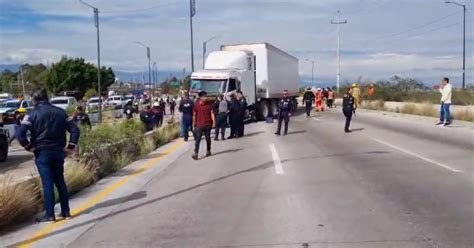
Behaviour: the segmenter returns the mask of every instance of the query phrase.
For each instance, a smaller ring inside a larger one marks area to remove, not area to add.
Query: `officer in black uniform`
[[[344,129],[346,133],[350,133],[351,131],[349,128],[352,116],[355,110],[354,105],[354,97],[350,94],[350,90],[349,88],[347,92],[343,97],[343,113],[346,118],[345,127],[345,129]]]
[[[242,114],[242,110],[241,108],[242,106],[239,100],[237,99],[235,94],[232,94],[231,97],[229,112],[229,121],[230,125],[231,133],[228,139],[237,138],[239,130],[240,124],[244,120],[241,120]]]
[[[124,113],[126,117],[126,119],[133,119],[133,116],[135,112],[134,113],[134,109],[132,105],[133,104],[132,101],[128,101],[125,106],[123,110]]]
[[[284,135],[286,135],[288,131],[289,119],[291,115],[292,103],[291,99],[288,96],[288,91],[284,89],[283,93],[283,97],[280,102],[278,106],[279,111],[278,116],[278,128],[275,134],[276,135],[280,135],[281,131],[281,126],[283,121],[285,122],[285,126]]]
[[[193,115],[194,101],[189,98],[189,94],[185,92],[184,98],[180,101],[178,109],[182,114],[181,130],[181,134],[183,138],[184,136],[184,141],[188,141],[189,133],[189,131],[193,131],[193,126],[192,128],[193,120]]]
[[[76,112],[72,120],[76,123],[77,126],[84,126],[90,128],[92,127],[91,124],[89,117],[84,111],[84,108],[81,106],[77,106],[76,108]]]
[[[303,96],[303,101],[305,104],[306,109],[306,113],[307,117],[310,117],[310,113],[312,108],[312,106],[315,101],[315,96],[313,92],[312,92],[310,87],[307,87],[306,91]]]
[[[153,126],[152,119],[150,111],[151,109],[149,105],[146,105],[142,111],[141,111],[139,115],[140,115],[140,119],[145,127],[145,129],[147,132],[153,130]]]

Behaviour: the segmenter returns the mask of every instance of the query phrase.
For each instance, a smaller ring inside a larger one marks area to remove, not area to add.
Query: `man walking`
[[[227,126],[227,117],[229,110],[229,103],[225,100],[223,95],[220,95],[217,100],[215,104],[215,111],[217,116],[216,117],[217,121],[215,131],[215,141],[219,141],[219,134],[221,135],[221,139],[225,141],[225,130]]]
[[[354,98],[351,94],[351,89],[348,89],[346,94],[344,94],[343,99],[343,113],[346,118],[344,131],[347,133],[350,133],[351,131],[349,128],[353,112],[355,111],[354,103],[355,99]]]
[[[284,89],[283,93],[283,97],[280,102],[278,106],[279,111],[278,118],[278,128],[275,134],[276,135],[281,135],[281,129],[282,123],[284,120],[285,124],[284,135],[287,135],[289,122],[289,119],[291,115],[292,104],[291,100],[288,96],[288,91]]]
[[[195,146],[194,153],[191,157],[196,161],[198,157],[200,145],[203,133],[205,136],[207,148],[206,157],[211,156],[211,130],[215,125],[215,117],[213,109],[213,104],[207,100],[207,94],[205,91],[201,91],[198,96],[200,96],[194,107],[193,112],[193,121],[195,137]]]
[[[303,101],[305,104],[306,110],[306,114],[307,118],[309,118],[313,103],[315,100],[315,96],[313,92],[311,91],[311,87],[307,87],[305,92],[303,96]]]
[[[440,118],[440,122],[435,125],[440,125],[447,126],[451,124],[450,108],[452,95],[452,87],[449,82],[449,78],[445,77],[443,80],[442,85],[439,89],[439,91],[441,94],[441,99]]]
[[[17,139],[22,146],[28,151],[34,152],[36,165],[42,182],[46,214],[37,221],[41,222],[52,222],[56,220],[54,209],[55,202],[54,187],[55,185],[59,195],[61,210],[60,218],[71,218],[70,214],[68,190],[64,178],[64,169],[65,149],[68,154],[73,152],[80,136],[80,132],[77,126],[64,110],[50,104],[46,88],[38,88],[33,91],[32,96],[35,107],[29,115],[25,116],[16,134]],[[66,148],[66,130],[70,133],[69,143]],[[28,130],[31,134],[31,139],[28,140],[27,135]]]
[[[173,97],[170,101],[169,105],[170,107],[169,106],[170,110],[170,113],[173,117],[175,113],[176,102],[174,98]]]
[[[184,137],[184,141],[188,141],[188,137],[190,129],[192,132],[193,116],[193,112],[194,102],[190,99],[189,98],[189,93],[185,93],[184,97],[180,102],[178,110],[182,113],[181,132],[182,137]]]

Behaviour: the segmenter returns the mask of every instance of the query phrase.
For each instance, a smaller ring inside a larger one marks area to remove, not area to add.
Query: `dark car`
[[[18,109],[20,108],[24,108],[28,111],[32,109],[33,105],[32,101],[26,100],[11,100],[4,102],[0,103],[0,123],[7,124],[12,124],[15,120],[18,113]]]

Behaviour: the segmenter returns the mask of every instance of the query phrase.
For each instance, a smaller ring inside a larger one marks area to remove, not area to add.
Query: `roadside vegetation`
[[[65,170],[65,176],[69,191],[71,195],[79,192],[104,177],[119,170],[132,162],[145,157],[151,152],[157,148],[179,137],[180,123],[171,123],[161,128],[149,133],[143,134],[144,129],[142,125],[139,121],[129,120],[117,125],[104,124],[94,129],[84,129],[79,144],[79,148],[77,158],[67,160]],[[15,182],[8,178],[0,182],[0,231],[12,226],[23,222],[29,220],[39,212],[42,208],[42,200],[40,179],[36,178],[19,183]]]

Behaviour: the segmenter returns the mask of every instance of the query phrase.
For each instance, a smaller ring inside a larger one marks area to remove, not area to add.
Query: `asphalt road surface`
[[[361,111],[354,119],[352,127],[355,132],[348,134],[343,132],[344,118],[339,109],[316,114],[309,118],[299,115],[291,119],[289,135],[278,137],[274,135],[276,124],[258,123],[246,125],[246,137],[213,143],[213,156],[204,159],[205,143],[201,149],[200,160],[193,162],[191,146],[165,170],[136,192],[143,192],[142,197],[119,203],[113,212],[102,218],[72,241],[69,247],[306,247],[329,247],[334,248],[377,247],[447,247],[451,248],[474,247],[474,185],[473,128],[456,123],[451,127],[434,126],[436,119],[430,119]]]

